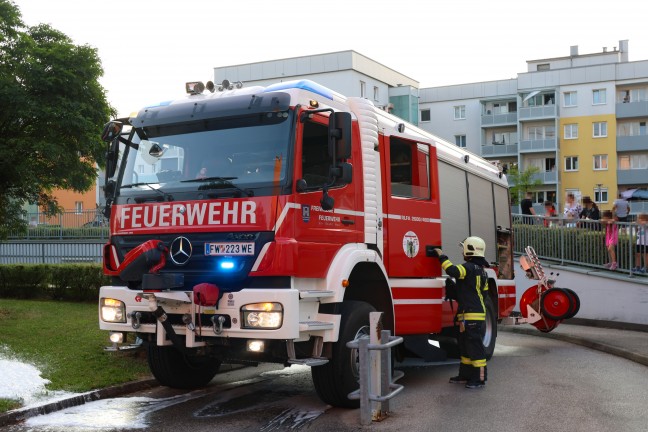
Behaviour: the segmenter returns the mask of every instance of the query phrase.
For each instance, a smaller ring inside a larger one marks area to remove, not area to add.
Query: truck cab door
[[[383,182],[384,196],[383,207],[386,211],[384,240],[386,266],[389,277],[430,277],[439,275],[438,262],[426,256],[425,247],[429,245],[441,246],[441,227],[436,168],[436,148],[428,144],[393,136],[383,138],[381,146],[383,166]]]
[[[357,210],[357,182],[340,179],[328,187],[331,180],[330,172],[333,167],[333,161],[329,153],[328,113],[318,113],[300,122],[296,137],[295,190],[294,232],[299,252],[299,265],[297,271],[304,277],[324,277],[333,257],[344,244],[360,242],[360,231],[363,225],[361,213]],[[324,209],[321,203],[325,188],[329,197],[333,199],[334,204],[331,210]],[[353,162],[353,156],[348,162]]]

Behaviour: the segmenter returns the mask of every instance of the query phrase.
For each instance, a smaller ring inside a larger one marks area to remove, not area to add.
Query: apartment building
[[[621,40],[617,46],[596,53],[580,54],[577,46],[572,46],[568,56],[527,61],[527,72],[517,73],[517,78],[419,89],[419,82],[352,50],[214,68],[214,82],[219,83],[226,79],[231,82],[242,81],[246,86],[267,85],[286,80],[311,79],[345,95],[369,98],[376,105],[430,132],[499,164],[505,171],[514,166],[523,171],[532,166],[539,168],[536,177],[541,183],[533,192],[539,212],[545,200],[551,200],[561,206],[567,193],[573,193],[579,197],[590,196],[604,209],[610,209],[618,193],[648,186],[648,60],[629,62],[628,40]]]
[[[551,200],[561,205],[566,194],[571,192],[580,197],[589,196],[604,209],[610,209],[618,193],[648,187],[648,133],[645,126],[648,116],[648,61],[629,62],[628,40],[621,40],[618,46],[591,54],[579,54],[577,45],[571,47],[569,56],[527,61],[527,71],[518,74],[516,79],[420,89],[420,118],[429,118],[429,122],[421,122],[420,126],[505,167],[516,165],[521,171],[533,166],[540,170],[536,176],[543,184],[533,191],[538,208],[544,200]]]
[[[232,82],[242,81],[247,87],[256,85],[265,86],[279,82],[306,78],[319,83],[346,96],[364,97],[372,101],[375,105],[396,115],[413,124],[418,124],[419,107],[418,102],[419,82],[382,64],[352,50],[268,61],[214,68],[214,82],[218,84],[225,80]]]

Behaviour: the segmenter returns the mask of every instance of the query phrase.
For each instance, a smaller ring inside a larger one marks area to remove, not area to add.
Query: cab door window
[[[328,129],[326,125],[310,121],[306,121],[303,127],[302,150],[302,178],[306,181],[308,189],[315,188],[320,188],[329,182],[329,174],[331,159],[328,154]]]
[[[429,200],[431,198],[430,191],[430,160],[428,147],[424,145],[394,137],[390,138],[390,163],[391,185],[391,195],[394,196],[412,198]]]

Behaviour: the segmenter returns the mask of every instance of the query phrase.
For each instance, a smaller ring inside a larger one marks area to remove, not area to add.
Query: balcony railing
[[[620,185],[648,185],[648,169],[618,169],[617,174],[617,183]]]
[[[643,151],[648,150],[648,135],[637,135],[633,136],[617,136],[617,151]]]
[[[542,172],[534,174],[532,177],[532,181],[538,180],[542,182],[543,184],[547,184],[556,183],[557,181],[557,172],[555,171],[545,171],[547,172]]]
[[[482,155],[486,157],[499,156],[513,156],[517,155],[518,151],[518,144],[517,143],[513,144],[504,144],[506,145],[499,144],[495,145],[491,144],[487,145],[482,145],[481,149]]]
[[[548,138],[546,139],[539,139],[521,140],[519,148],[520,152],[530,152],[551,151],[555,151],[557,148],[557,142],[556,138]]]
[[[616,118],[625,118],[648,117],[648,101],[643,100],[641,101],[633,101],[625,103],[616,103]]]
[[[527,107],[523,107],[519,108],[519,116],[520,120],[525,120],[539,118],[555,117],[557,112],[556,105],[542,105],[544,106]]]
[[[482,126],[503,125],[509,125],[517,123],[517,112],[503,113],[494,113],[490,114],[487,112],[481,116],[481,122]]]

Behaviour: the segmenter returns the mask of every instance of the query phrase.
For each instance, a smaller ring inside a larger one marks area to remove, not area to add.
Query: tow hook
[[[184,314],[182,318],[183,323],[187,326],[188,330],[193,331],[191,332],[195,331],[195,326],[190,315],[188,314]]]
[[[213,324],[213,330],[216,335],[218,335],[222,334],[223,330],[223,326],[226,320],[226,319],[223,315],[219,315],[218,317],[214,316],[210,317]]]
[[[139,329],[141,325],[141,324],[140,320],[142,315],[139,311],[134,313],[130,312],[127,314],[127,318],[131,318],[131,325],[133,329]]]

